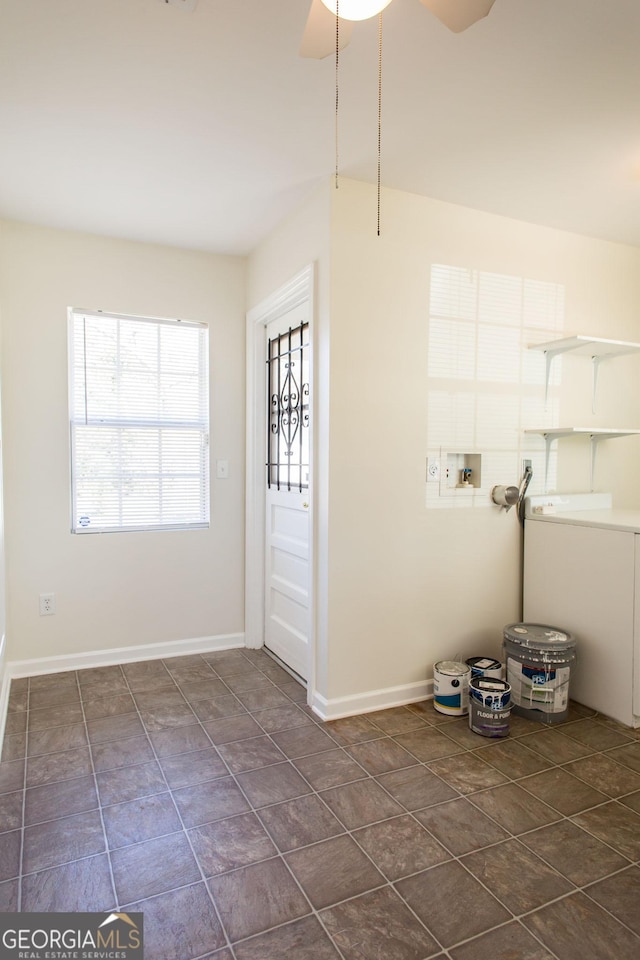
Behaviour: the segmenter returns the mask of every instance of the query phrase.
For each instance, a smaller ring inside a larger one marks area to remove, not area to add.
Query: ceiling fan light
[[[392,1],[390,0],[337,0],[322,0],[323,4],[335,15],[338,11],[338,1],[339,3],[339,15],[341,19],[356,21],[368,19],[377,15]]]

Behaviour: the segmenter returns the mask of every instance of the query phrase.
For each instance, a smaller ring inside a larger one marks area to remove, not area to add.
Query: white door
[[[310,622],[310,530],[309,520],[310,470],[310,345],[308,315],[309,305],[305,302],[272,321],[266,327],[266,376],[267,388],[265,500],[265,646],[305,681],[308,677]]]

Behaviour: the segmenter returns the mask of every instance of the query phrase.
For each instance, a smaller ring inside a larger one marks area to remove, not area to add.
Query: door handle
[[[307,509],[309,507],[309,503],[304,501],[302,505],[304,509]]]

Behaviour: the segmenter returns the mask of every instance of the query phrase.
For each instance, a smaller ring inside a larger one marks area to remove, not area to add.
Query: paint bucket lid
[[[439,673],[450,676],[464,676],[470,673],[470,667],[465,663],[457,661],[445,660],[436,663],[434,669]]]
[[[504,627],[503,633],[504,639],[527,649],[546,651],[569,651],[575,647],[575,641],[571,634],[554,626],[535,623],[514,623]]]
[[[502,665],[500,661],[492,658],[480,656],[467,658],[466,663],[474,670],[496,670],[501,669]]]

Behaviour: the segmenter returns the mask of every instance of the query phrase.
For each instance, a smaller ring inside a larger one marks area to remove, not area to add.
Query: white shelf
[[[603,439],[609,439],[626,436],[640,434],[640,429],[614,428],[574,427],[545,427],[541,428],[528,428],[524,432],[549,437],[553,440],[561,437],[576,436],[583,436],[588,435],[595,441]]]
[[[635,343],[601,338],[597,338],[581,335],[574,335],[566,338],[530,345],[530,349],[556,354],[570,351],[591,357],[608,358],[640,351],[640,343]]]
[[[571,352],[580,356],[587,356],[591,359],[593,368],[592,391],[592,409],[595,413],[597,378],[600,363],[613,358],[634,353],[640,351],[640,343],[628,342],[582,335],[575,335],[566,338],[530,345],[529,349],[544,352],[546,361],[545,382],[545,409],[547,405],[551,363],[555,357],[564,353]]]
[[[525,430],[525,434],[534,434],[543,436],[545,441],[545,491],[547,488],[548,468],[551,445],[556,439],[579,436],[588,436],[591,444],[591,466],[590,489],[593,491],[597,445],[599,441],[629,436],[640,435],[640,429],[579,427],[545,427],[543,428],[530,428]]]

